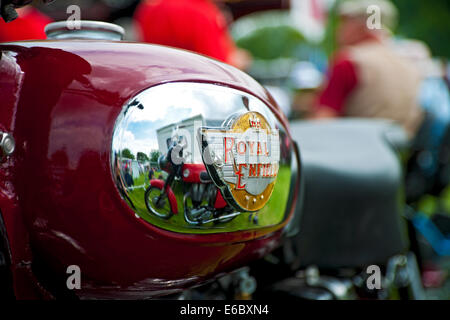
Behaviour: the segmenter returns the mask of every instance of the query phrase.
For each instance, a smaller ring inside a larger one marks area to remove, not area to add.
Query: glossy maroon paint
[[[268,93],[249,76],[225,64],[187,52],[163,47],[143,44],[72,40],[68,41],[52,41],[24,42],[0,45],[3,55],[0,65],[0,93],[2,100],[0,111],[0,129],[12,133],[16,141],[16,153],[1,165],[0,208],[6,225],[11,251],[16,297],[21,298],[48,296],[35,279],[29,263],[38,256],[55,275],[64,276],[67,265],[79,265],[82,271],[82,289],[75,292],[82,297],[136,298],[169,293],[238,267],[250,260],[261,257],[276,246],[284,225],[259,230],[207,235],[178,234],[157,228],[136,217],[119,195],[112,179],[110,167],[110,148],[114,123],[125,102],[146,88],[167,82],[184,81],[213,83],[234,88],[253,94],[269,105],[283,124],[287,122]]]

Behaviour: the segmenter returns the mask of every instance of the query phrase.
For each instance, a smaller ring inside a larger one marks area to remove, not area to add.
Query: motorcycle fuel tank
[[[35,261],[60,278],[65,279],[67,266],[80,266],[83,287],[75,293],[81,297],[145,297],[171,293],[241,266],[248,261],[263,256],[275,247],[292,214],[299,185],[299,157],[290,135],[286,120],[268,93],[252,78],[230,66],[192,53],[160,46],[132,43],[86,40],[60,40],[12,43],[0,45],[1,95],[5,97],[1,113],[1,130],[15,138],[15,151],[5,162],[2,169],[7,170],[1,192],[9,194],[1,208],[11,248],[12,264],[17,264],[29,248]],[[26,231],[30,240],[18,242],[18,230]],[[23,230],[17,227],[18,221],[23,221]]]

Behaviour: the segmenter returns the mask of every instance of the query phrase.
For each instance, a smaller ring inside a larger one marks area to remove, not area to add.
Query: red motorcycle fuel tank
[[[234,269],[263,256],[275,248],[292,214],[299,184],[298,156],[288,129],[287,121],[265,89],[244,73],[228,65],[189,52],[153,45],[107,41],[73,40],[8,43],[0,46],[0,94],[2,98],[0,130],[11,134],[16,144],[15,152],[1,164],[0,208],[8,237],[15,280],[19,279],[18,265],[25,261],[44,265],[46,270],[60,279],[66,279],[68,266],[75,265],[81,269],[81,289],[74,292],[81,297],[138,298],[172,293]],[[16,295],[23,291],[23,280],[14,282]],[[166,186],[151,188],[152,179],[160,180]],[[171,170],[163,170],[160,161],[169,161]],[[178,214],[171,214],[172,205],[176,205]],[[165,187],[175,196],[166,197]],[[221,196],[223,205],[213,205]]]

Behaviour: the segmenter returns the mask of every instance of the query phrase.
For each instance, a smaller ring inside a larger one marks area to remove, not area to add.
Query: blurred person
[[[135,12],[134,19],[139,41],[175,47],[192,51],[211,57],[230,64],[244,70],[249,66],[251,58],[248,52],[236,47],[228,31],[226,18],[215,4],[213,0],[144,0],[139,5]]]
[[[413,64],[397,55],[388,43],[388,33],[385,25],[380,29],[368,29],[367,24],[368,17],[367,8],[371,5],[376,5],[380,8],[381,16],[381,23],[392,24],[396,16],[396,8],[387,0],[349,0],[341,3],[338,8],[339,22],[336,35],[338,48],[332,63],[328,83],[318,98],[318,105],[313,116],[315,118],[331,118],[339,116],[379,118],[391,119],[401,125],[412,139],[415,136],[423,120],[423,112],[420,107],[418,101],[421,78],[420,74]]]
[[[148,174],[148,177],[149,181],[153,179],[155,171],[153,168],[154,167],[150,167]]]
[[[32,6],[26,6],[17,10],[19,17],[14,20],[7,23],[2,19],[0,19],[0,42],[27,40],[46,39],[46,35],[44,31],[45,26],[52,21],[51,19]]]
[[[130,168],[126,168],[124,175],[124,179],[127,186],[127,187],[131,187],[134,186],[134,181],[132,176],[130,172]]]
[[[424,42],[412,39],[402,39],[393,41],[392,47],[400,55],[411,62],[419,71],[422,77],[419,94],[419,104],[425,113],[425,117],[416,140],[418,147],[429,149],[438,149],[446,131],[450,126],[450,92],[446,81],[445,68],[445,62],[437,59],[433,59],[430,49]]]

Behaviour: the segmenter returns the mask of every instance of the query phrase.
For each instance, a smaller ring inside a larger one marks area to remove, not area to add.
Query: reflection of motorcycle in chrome
[[[147,208],[152,214],[165,219],[171,218],[173,214],[178,214],[178,204],[174,193],[172,189],[172,184],[175,179],[181,179],[185,185],[183,201],[184,216],[187,223],[197,225],[212,222],[222,222],[229,221],[240,213],[233,213],[226,203],[217,187],[213,184],[211,179],[205,168],[204,164],[185,164],[182,157],[183,151],[183,146],[178,143],[173,143],[166,155],[162,155],[158,160],[159,165],[161,169],[169,173],[168,177],[165,181],[160,179],[152,179],[145,193],[145,201]],[[174,161],[173,152],[178,152],[178,161]]]

